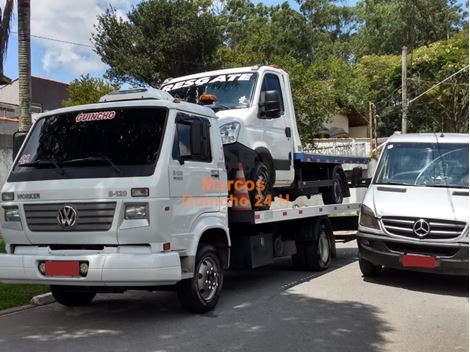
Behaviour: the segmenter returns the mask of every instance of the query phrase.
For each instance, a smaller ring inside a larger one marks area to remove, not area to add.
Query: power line
[[[50,41],[66,44],[73,45],[90,48],[94,48],[92,45],[80,43],[53,38],[43,36],[33,35],[31,33],[31,37],[38,39]],[[17,32],[13,31],[10,33],[17,34],[19,34]]]

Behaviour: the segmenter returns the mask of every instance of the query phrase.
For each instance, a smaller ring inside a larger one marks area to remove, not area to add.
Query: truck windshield
[[[256,73],[240,73],[238,74],[224,74],[220,75],[203,77],[196,79],[183,80],[175,83],[165,84],[160,88],[168,92],[176,98],[192,103],[203,105],[218,109],[239,109],[249,107],[252,99],[257,75]]]
[[[379,184],[408,185],[435,187],[445,187],[468,188],[469,184],[469,148],[468,144],[447,144],[415,143],[391,143],[386,146],[375,176],[374,183]]]
[[[128,107],[126,108],[111,108],[103,110],[79,111],[47,116],[38,120],[20,153],[18,160],[9,177],[9,182],[52,179],[148,176],[153,174],[158,157],[166,120],[167,110],[163,108]]]

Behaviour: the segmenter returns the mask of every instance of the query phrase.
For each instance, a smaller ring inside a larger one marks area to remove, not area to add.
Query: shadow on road
[[[371,283],[396,287],[404,289],[442,295],[446,295],[458,297],[468,297],[469,293],[469,285],[468,277],[436,274],[395,269],[385,268],[381,275],[375,278],[364,278],[364,280]]]

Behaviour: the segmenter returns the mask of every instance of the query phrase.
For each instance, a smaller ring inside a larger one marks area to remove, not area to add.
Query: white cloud
[[[97,16],[103,13],[109,5],[117,10],[117,14],[123,19],[127,19],[126,13],[133,2],[125,0],[85,0],[75,1],[53,0],[31,1],[31,34],[66,41],[90,45],[91,35],[97,22]],[[37,40],[36,43],[45,49],[42,59],[42,66],[45,71],[64,70],[71,72],[77,75],[102,71],[105,66],[91,48],[44,40]]]

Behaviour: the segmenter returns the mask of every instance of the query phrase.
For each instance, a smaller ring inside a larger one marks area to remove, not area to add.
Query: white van
[[[468,275],[468,255],[469,233],[468,225],[469,165],[469,136],[465,134],[443,134],[416,134],[394,135],[385,144],[372,182],[365,196],[361,211],[357,236],[360,268],[364,276],[375,276],[379,274],[383,266],[389,267],[458,275]]]

